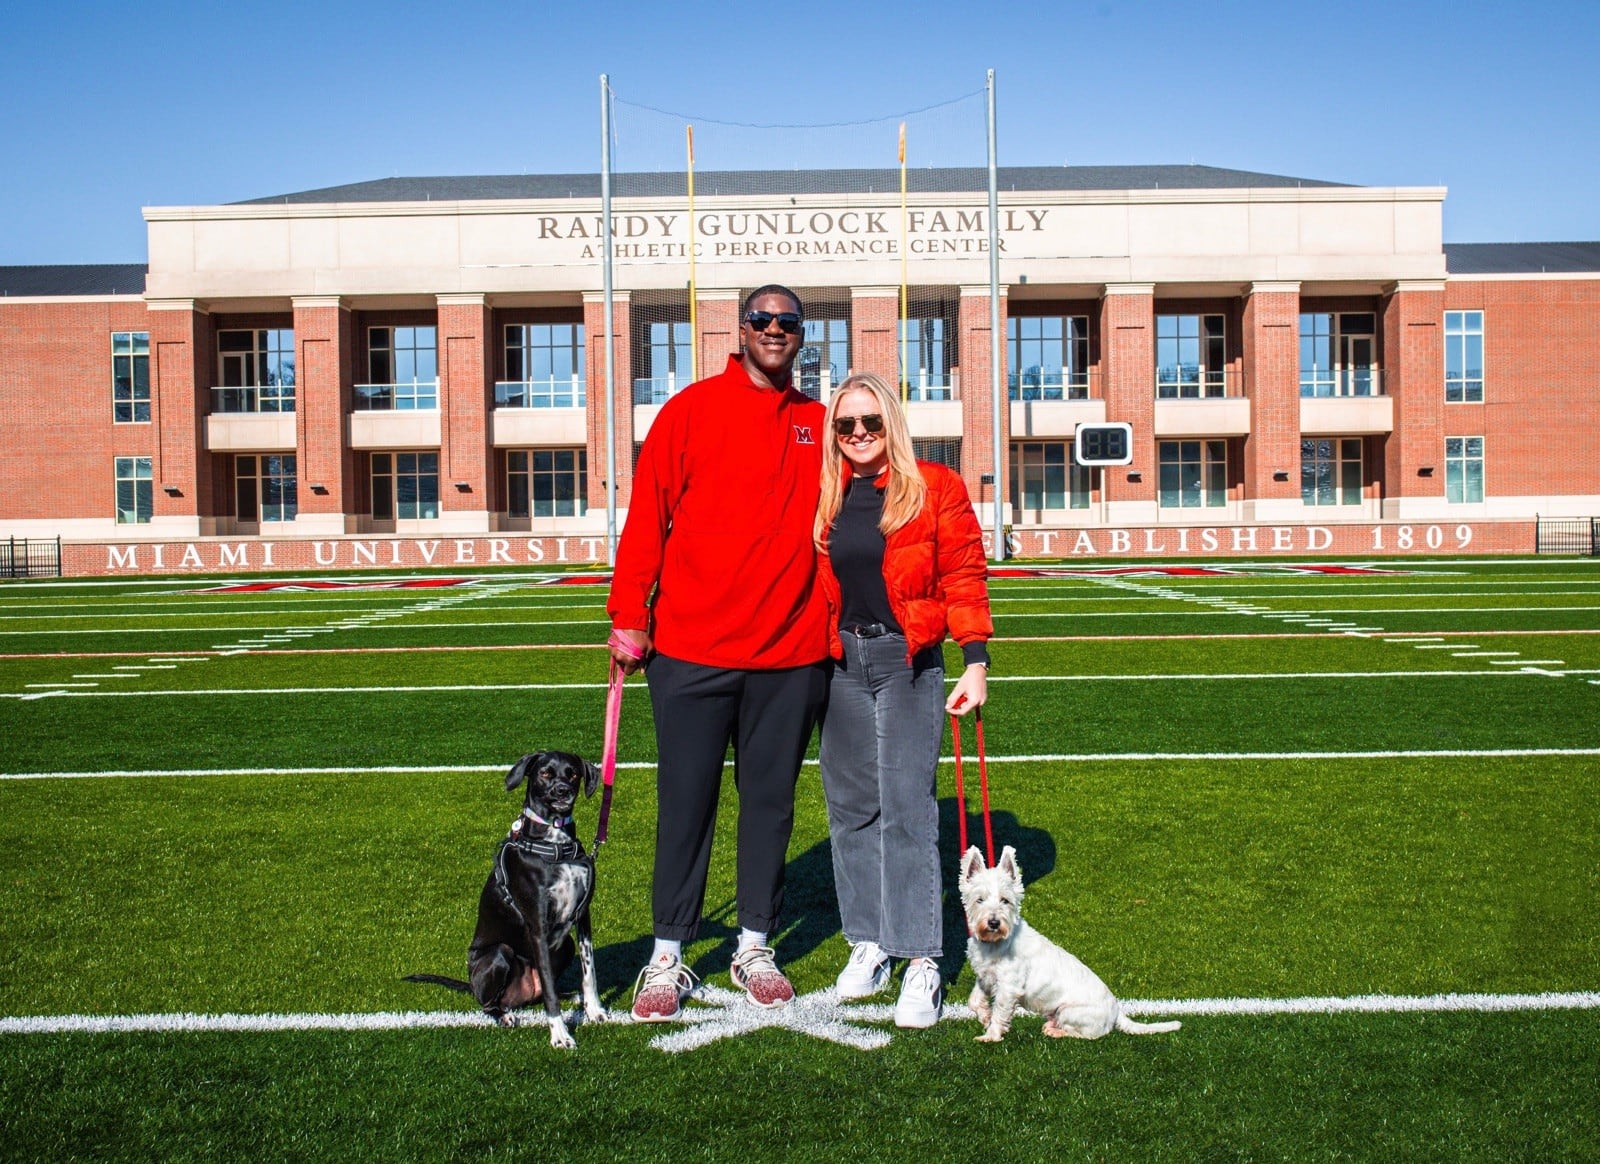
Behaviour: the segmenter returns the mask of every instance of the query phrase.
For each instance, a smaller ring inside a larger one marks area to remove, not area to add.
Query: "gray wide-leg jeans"
[[[943,947],[936,781],[946,695],[941,651],[936,647],[924,650],[908,665],[906,639],[895,633],[866,639],[841,631],[845,657],[834,665],[820,743],[820,763],[829,819],[835,881],[844,934],[851,943],[873,941],[894,957],[940,957]]]

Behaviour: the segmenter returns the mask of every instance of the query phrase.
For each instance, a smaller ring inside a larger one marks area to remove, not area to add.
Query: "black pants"
[[[646,665],[658,746],[658,815],[653,887],[653,928],[657,938],[686,940],[695,937],[702,916],[724,758],[730,741],[734,747],[734,778],[739,797],[736,900],[739,926],[771,933],[781,911],[787,850],[793,824],[795,785],[806,748],[826,700],[830,664],[827,660],[796,668],[766,671],[722,669],[657,655]]]

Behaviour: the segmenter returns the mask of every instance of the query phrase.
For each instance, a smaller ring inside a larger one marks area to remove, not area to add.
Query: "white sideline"
[[[454,1010],[326,1014],[311,1013],[221,1014],[176,1013],[131,1015],[77,1015],[0,1017],[0,1035],[21,1035],[221,1032],[232,1033],[328,1030],[339,1031],[376,1031],[493,1026],[481,1011]],[[1181,999],[1177,1000],[1123,1000],[1123,1010],[1134,1015],[1230,1016],[1382,1013],[1501,1012],[1600,1008],[1600,991],[1527,994],[1454,993],[1414,996],[1366,995],[1347,997]],[[538,1025],[544,1021],[543,1013],[519,1017],[519,1025]]]
[[[987,764],[1063,762],[1068,763],[1111,763],[1133,761],[1284,761],[1377,759],[1474,758],[1506,758],[1600,756],[1600,747],[1580,748],[1383,750],[1279,752],[1146,752],[1010,755],[986,756]],[[121,770],[0,773],[0,781],[68,779],[219,776],[404,775],[505,772],[515,760],[509,758],[497,764],[356,766],[344,767],[287,767]],[[654,769],[654,761],[618,761],[617,769]],[[941,756],[941,764],[953,764],[954,756]],[[803,764],[814,768],[819,761],[809,758]]]

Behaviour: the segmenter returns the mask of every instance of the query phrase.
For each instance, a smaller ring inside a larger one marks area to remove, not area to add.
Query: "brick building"
[[[681,176],[618,175],[614,183],[613,391],[618,505],[626,510],[633,453],[666,396],[734,349],[741,295],[762,282],[788,283],[808,303],[801,383],[821,396],[849,370],[874,370],[904,384],[920,453],[959,467],[988,527],[997,481],[1015,549],[1027,555],[1531,550],[1534,517],[1600,515],[1600,244],[1443,244],[1443,189],[1358,187],[1195,166],[1002,168],[998,220],[1003,407],[994,410],[987,194],[980,170],[916,170],[903,219],[896,171],[700,174],[692,243]],[[149,266],[0,267],[0,537],[63,538],[69,570],[419,564],[414,547],[445,542],[457,562],[603,559],[608,455],[599,183],[595,175],[390,179],[223,206],[147,208]],[[1132,426],[1131,464],[1087,469],[1073,458],[1077,425],[1110,421]],[[901,265],[910,284],[908,323],[901,326]],[[695,303],[689,303],[689,246],[695,246]],[[997,423],[1005,461],[992,463]]]

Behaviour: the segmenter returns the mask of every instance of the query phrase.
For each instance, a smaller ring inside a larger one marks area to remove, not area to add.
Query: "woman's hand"
[[[640,669],[651,652],[653,647],[649,633],[643,630],[617,629],[612,632],[607,643],[611,656],[625,675],[631,675]]]
[[[946,704],[946,712],[964,716],[987,701],[987,669],[982,663],[975,663],[967,666],[951,693]]]

